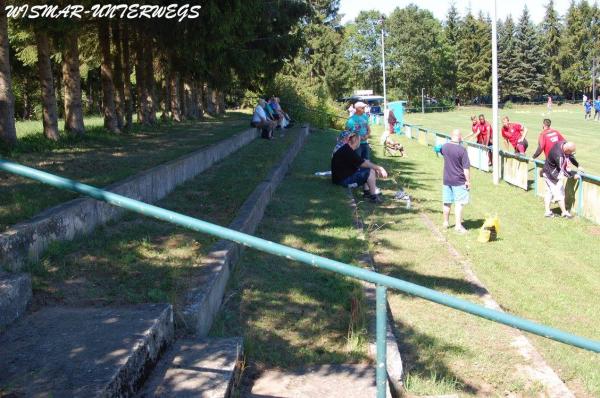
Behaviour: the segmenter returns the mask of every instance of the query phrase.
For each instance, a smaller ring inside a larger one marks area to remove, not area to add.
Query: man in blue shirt
[[[354,104],[355,112],[346,122],[346,128],[348,131],[356,133],[360,138],[360,145],[357,152],[363,160],[367,160],[370,158],[368,140],[371,132],[369,124],[369,119],[365,112],[365,107],[368,105],[360,101]]]
[[[594,107],[595,111],[594,116],[594,120],[596,120],[600,121],[600,95],[596,98],[598,99],[594,101]]]

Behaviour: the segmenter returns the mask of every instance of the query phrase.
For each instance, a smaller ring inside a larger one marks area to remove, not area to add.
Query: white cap
[[[359,101],[354,104],[355,109],[356,108],[363,108],[367,106],[367,104],[363,102]]]

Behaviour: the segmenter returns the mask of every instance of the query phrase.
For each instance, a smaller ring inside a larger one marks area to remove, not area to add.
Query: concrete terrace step
[[[265,372],[255,381],[248,398],[313,398],[330,397],[363,398],[376,396],[375,371],[374,367],[369,365],[323,365],[311,367],[294,372],[286,372],[278,370],[269,370]]]
[[[30,276],[26,274],[11,274],[0,272],[0,331],[23,315],[32,296],[32,289]]]
[[[58,307],[48,308],[25,317],[0,336],[0,396],[97,397],[129,396],[134,393],[165,347],[172,341],[174,332],[172,307],[166,303],[118,308],[74,308]]]
[[[177,341],[161,360],[151,375],[143,390],[136,396],[140,398],[159,397],[174,397],[185,398],[189,397],[202,398],[224,398],[229,396],[242,353],[242,338],[223,338],[198,340],[190,339]]]

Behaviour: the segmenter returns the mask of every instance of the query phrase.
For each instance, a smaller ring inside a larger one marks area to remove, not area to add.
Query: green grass
[[[248,127],[248,117],[245,113],[232,112],[222,117],[177,124],[166,123],[148,128],[137,125],[129,134],[118,135],[110,134],[100,127],[90,128],[83,138],[66,137],[57,143],[51,144],[39,133],[25,136],[13,152],[3,155],[5,158],[66,177],[76,179],[88,184],[103,187],[124,178],[226,138],[243,130]],[[0,232],[9,226],[29,218],[46,208],[74,198],[75,194],[46,186],[40,183],[3,172],[0,181]],[[22,130],[26,130],[31,122],[23,122]]]
[[[41,120],[23,120],[16,122],[17,139],[22,139],[42,135],[43,129],[43,125]],[[87,130],[102,129],[104,121],[103,117],[99,115],[93,115],[84,117],[84,125]],[[61,130],[61,134],[65,134],[62,130],[64,126],[64,120],[60,118],[58,125]]]
[[[500,119],[506,115],[513,121],[524,124],[529,130],[527,138],[529,143],[527,154],[531,157],[537,146],[537,138],[542,129],[542,120],[549,117],[552,121],[552,127],[558,130],[569,140],[574,141],[577,145],[577,158],[588,173],[600,175],[600,130],[600,122],[584,120],[583,105],[555,105],[551,114],[547,114],[545,104],[536,106],[516,106],[512,109],[501,109],[499,113]],[[488,121],[492,122],[492,113],[490,108],[476,107],[463,107],[457,110],[449,112],[423,114],[419,113],[408,114],[405,118],[405,123],[414,124],[437,131],[448,133],[455,128],[460,128],[464,135],[471,133],[470,115],[484,114]],[[504,149],[504,140],[500,137]],[[543,154],[540,158],[544,158]]]
[[[362,288],[357,282],[336,274],[249,249],[236,267],[226,294],[226,303],[211,331],[212,336],[243,336],[248,363],[258,367],[278,367],[290,369],[312,364],[346,363],[367,361]],[[293,165],[291,171],[275,194],[256,235],[273,241],[346,262],[356,263],[360,255],[366,251],[367,246],[353,226],[346,190],[332,184],[328,178],[315,177],[313,172],[329,169],[330,152],[336,139],[333,132],[318,132],[312,134]]]
[[[110,224],[87,237],[70,242],[54,244],[45,254],[42,261],[32,266],[34,289],[34,301],[36,306],[56,302],[69,305],[96,304],[122,304],[152,302],[171,302],[178,306],[183,295],[190,287],[202,284],[205,276],[200,261],[217,239],[208,235],[198,233],[156,220],[130,214],[121,221]],[[256,140],[195,178],[182,185],[157,204],[162,207],[225,226],[232,221],[241,205],[277,162],[297,134],[290,132],[283,138],[272,141]]]
[[[600,241],[597,227],[582,219],[567,220],[543,218],[543,203],[532,194],[503,183],[496,187],[491,184],[491,174],[473,171],[472,203],[465,210],[465,225],[470,231],[465,237],[446,231],[446,237],[472,265],[475,272],[505,311],[596,340],[600,339],[600,321],[597,317],[600,273],[597,252]],[[503,395],[507,391],[524,396],[536,395],[541,386],[526,380],[517,367],[524,362],[510,346],[511,339],[502,326],[402,294],[392,293],[390,301],[402,334],[401,342],[408,362],[411,393],[423,394],[456,393],[463,395]],[[403,185],[414,199],[416,212],[406,212],[401,204],[388,203],[375,213],[363,212],[373,225],[388,223],[371,237],[376,260],[384,272],[476,302],[476,288],[465,279],[461,263],[450,255],[444,243],[437,241],[426,227],[418,212],[423,212],[441,228],[441,184],[442,160],[434,155],[432,150],[403,137],[408,157],[380,159],[384,166],[393,171],[394,179],[382,184],[389,194]],[[600,396],[600,356],[539,337],[529,337],[547,361],[577,396]],[[478,230],[486,216],[496,214],[500,217],[501,227],[498,241],[486,244],[476,243]],[[381,147],[377,147],[376,155],[381,155]]]

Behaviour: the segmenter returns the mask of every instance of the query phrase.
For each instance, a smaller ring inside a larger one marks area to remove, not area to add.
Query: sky
[[[397,7],[402,8],[412,3],[417,4],[420,8],[424,8],[432,11],[435,17],[441,20],[444,20],[451,1],[446,0],[376,0],[371,2],[363,0],[341,0],[340,13],[345,15],[342,21],[344,23],[353,20],[361,10],[367,10],[376,9],[388,15]],[[509,13],[516,20],[521,15],[525,2],[527,5],[533,22],[538,23],[542,21],[545,13],[545,5],[549,0],[530,0],[526,1],[520,0],[498,0],[497,14],[499,19],[505,19]],[[491,15],[491,10],[492,0],[454,0],[455,4],[461,15],[466,14],[466,10],[470,7],[473,13],[477,14],[480,10]],[[554,0],[555,8],[561,16],[564,16],[571,0]]]

